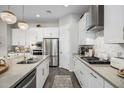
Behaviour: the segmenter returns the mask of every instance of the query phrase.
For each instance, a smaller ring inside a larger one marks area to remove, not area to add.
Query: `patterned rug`
[[[52,88],[73,88],[73,86],[70,75],[56,75],[54,80]]]

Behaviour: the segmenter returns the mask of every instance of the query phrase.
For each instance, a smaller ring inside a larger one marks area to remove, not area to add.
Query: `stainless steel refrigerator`
[[[50,61],[49,65],[52,66],[59,66],[59,39],[57,38],[44,38],[43,41],[43,54],[51,56],[50,57]]]

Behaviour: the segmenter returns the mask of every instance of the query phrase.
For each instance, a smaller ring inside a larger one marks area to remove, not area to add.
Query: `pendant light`
[[[22,17],[22,21],[18,22],[18,27],[22,30],[26,30],[30,27],[29,26],[25,20],[24,22],[24,6],[23,4],[23,8],[22,15],[23,13]]]
[[[8,4],[8,10],[3,11],[0,13],[0,17],[2,20],[4,22],[8,24],[12,24],[16,23],[17,19],[16,15],[9,10],[10,8]]]

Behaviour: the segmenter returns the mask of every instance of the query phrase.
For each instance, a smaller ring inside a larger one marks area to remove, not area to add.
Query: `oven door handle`
[[[35,79],[36,75],[37,74],[35,74],[30,81],[23,86],[23,88],[27,88],[27,86],[31,84],[31,82]]]

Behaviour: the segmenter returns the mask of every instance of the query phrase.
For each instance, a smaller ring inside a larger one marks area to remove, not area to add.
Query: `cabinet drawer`
[[[104,82],[103,78],[101,77],[93,71],[91,70],[90,69],[90,73],[89,73],[91,77],[94,77],[92,78],[96,79],[97,83],[101,85],[102,86],[103,86],[103,82]]]

